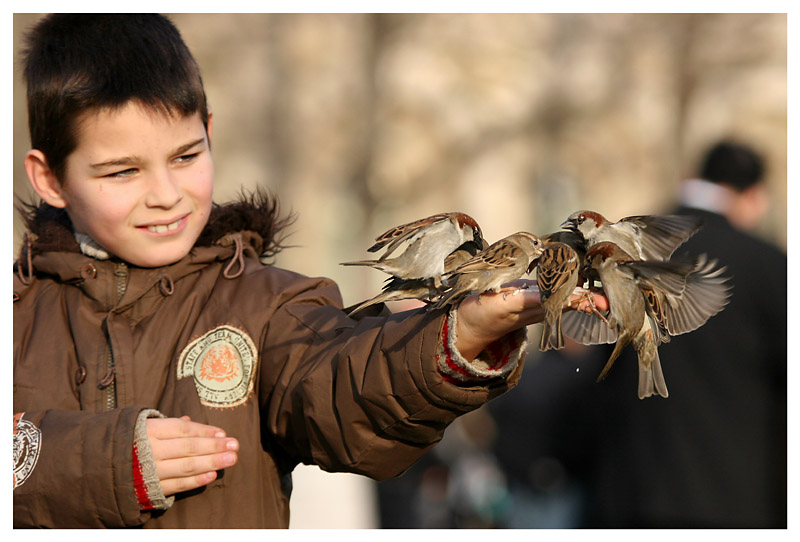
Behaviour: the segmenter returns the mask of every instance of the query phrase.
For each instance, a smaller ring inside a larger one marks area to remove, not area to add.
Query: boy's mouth
[[[148,225],[146,228],[149,232],[159,234],[167,233],[173,231],[177,230],[183,223],[186,217],[184,216],[171,223],[167,224]]]

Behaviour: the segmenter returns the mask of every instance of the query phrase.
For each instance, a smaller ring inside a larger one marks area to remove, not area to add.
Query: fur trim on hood
[[[262,259],[271,258],[287,246],[283,243],[287,235],[286,228],[294,222],[294,214],[281,218],[277,197],[263,189],[256,189],[253,193],[241,192],[239,198],[235,201],[224,204],[213,204],[208,222],[196,242],[196,246],[209,246],[220,243],[226,244],[224,239],[231,233],[246,232],[256,254]],[[45,252],[54,251],[79,252],[80,248],[76,240],[70,218],[64,209],[53,207],[46,203],[32,204],[19,201],[16,210],[22,214],[27,230],[26,234],[27,238],[21,248],[20,261]]]

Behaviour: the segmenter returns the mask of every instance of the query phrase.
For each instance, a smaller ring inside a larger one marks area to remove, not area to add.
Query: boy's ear
[[[209,145],[210,145],[212,136],[213,115],[211,111],[208,112],[207,127],[207,136],[209,141]]]
[[[54,173],[50,168],[45,155],[40,151],[36,149],[32,149],[26,154],[24,162],[26,173],[33,188],[40,197],[46,202],[54,207],[63,208],[67,206],[67,202],[64,196],[61,184]]]

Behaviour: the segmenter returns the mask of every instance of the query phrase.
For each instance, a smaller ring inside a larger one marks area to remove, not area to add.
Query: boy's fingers
[[[226,435],[221,428],[190,421],[187,416],[182,418],[151,418],[146,420],[147,426],[147,433],[150,438],[163,439],[167,439],[193,437],[222,437]]]
[[[236,452],[227,452],[195,457],[184,457],[160,461],[156,463],[157,472],[158,476],[162,483],[162,488],[165,481],[183,478],[189,478],[227,468],[235,465],[238,460],[238,456]]]
[[[203,456],[239,450],[239,444],[237,440],[233,438],[221,438],[190,437],[186,438],[178,438],[163,440],[157,440],[151,441],[151,448],[153,452],[153,456],[157,461],[188,457]]]
[[[198,475],[186,477],[161,480],[161,488],[165,496],[169,496],[180,492],[187,491],[201,487],[215,480],[217,476],[216,471],[210,471]]]

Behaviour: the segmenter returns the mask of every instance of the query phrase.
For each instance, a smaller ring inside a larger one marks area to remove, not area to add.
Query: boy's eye
[[[199,152],[195,152],[197,153],[185,154],[187,155],[182,155],[176,158],[175,161],[179,163],[185,163],[190,162],[196,158],[199,154]]]
[[[105,177],[110,178],[121,178],[128,177],[136,173],[136,169],[132,168],[128,168],[130,169],[123,170],[105,175]]]

